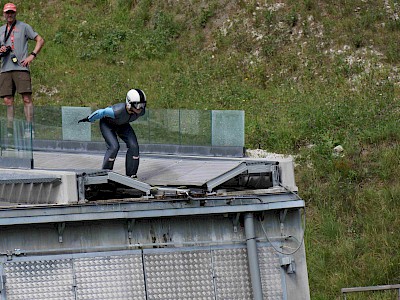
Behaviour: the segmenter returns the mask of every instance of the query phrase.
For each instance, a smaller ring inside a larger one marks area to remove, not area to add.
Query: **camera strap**
[[[17,21],[15,20],[12,24],[9,31],[8,30],[8,34],[7,31],[8,25],[6,24],[5,32],[4,37],[4,42],[3,40],[4,45],[5,45],[12,32]]]

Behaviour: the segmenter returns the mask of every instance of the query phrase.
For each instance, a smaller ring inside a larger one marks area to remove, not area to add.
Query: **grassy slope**
[[[20,8],[19,18],[31,24],[47,41],[33,67],[35,102],[39,105],[68,105],[102,107],[123,98],[128,87],[142,87],[148,95],[150,108],[241,109],[246,110],[246,147],[251,148],[261,147],[265,150],[296,155],[298,165],[296,172],[300,194],[307,202],[308,223],[306,237],[310,284],[313,299],[333,299],[338,297],[342,287],[400,283],[400,257],[398,253],[400,222],[398,201],[400,197],[399,95],[400,77],[400,21],[396,18],[400,11],[398,0],[296,0],[268,1],[234,0],[184,1],[156,0],[41,1],[16,1]],[[345,148],[344,156],[332,156],[332,148],[339,144]],[[382,295],[382,300],[391,297]]]

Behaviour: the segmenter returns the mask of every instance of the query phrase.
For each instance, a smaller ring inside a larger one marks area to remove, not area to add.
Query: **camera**
[[[11,47],[10,46],[6,46],[6,51],[4,52],[0,52],[0,57],[4,57],[8,55],[11,51]]]

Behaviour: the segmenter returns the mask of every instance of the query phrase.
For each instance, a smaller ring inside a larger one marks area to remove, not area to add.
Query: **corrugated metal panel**
[[[74,266],[76,274],[77,295],[77,299],[88,300],[104,300],[109,299],[120,300],[145,299],[145,290],[144,283],[142,259],[141,255],[128,255],[124,256],[111,256],[101,257],[81,258],[74,260]]]
[[[7,300],[69,300],[67,299],[75,300],[73,286],[72,261],[69,259],[53,259],[55,260],[41,261],[10,262],[4,263],[4,271],[6,275],[6,288]]]

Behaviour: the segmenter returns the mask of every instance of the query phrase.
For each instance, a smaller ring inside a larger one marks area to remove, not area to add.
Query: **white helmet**
[[[129,90],[126,97],[126,101],[127,109],[130,110],[132,106],[137,109],[140,109],[145,107],[146,105],[146,96],[142,90],[138,89],[133,89]]]

